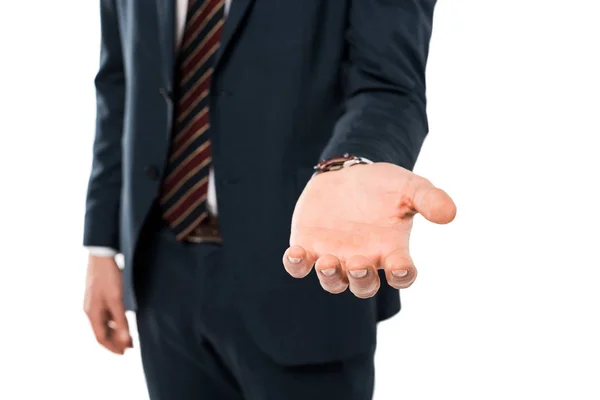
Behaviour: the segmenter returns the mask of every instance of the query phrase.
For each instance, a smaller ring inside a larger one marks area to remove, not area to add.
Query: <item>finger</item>
[[[385,258],[384,263],[385,274],[389,285],[397,289],[405,289],[412,285],[416,279],[417,271],[411,258],[407,251],[400,249],[393,252]]]
[[[133,346],[125,313],[125,310],[121,299],[117,298],[110,301],[108,305],[108,309],[110,321],[112,321],[111,328],[111,337],[113,345],[117,347],[122,354],[128,348],[132,348]]]
[[[338,294],[344,292],[348,286],[348,281],[346,275],[343,273],[339,259],[332,255],[323,255],[315,262],[315,268],[319,280],[323,289],[333,294]]]
[[[288,248],[284,254],[283,259],[283,263],[286,270],[289,274],[295,278],[303,278],[309,274],[316,260],[314,256],[313,256],[302,247],[296,245]]]
[[[115,353],[119,353],[119,351],[112,341],[107,317],[108,313],[106,307],[102,304],[91,305],[89,310],[86,311],[95,336],[98,343],[110,351]]]
[[[346,269],[350,290],[354,295],[360,298],[369,298],[375,295],[379,289],[380,285],[379,277],[376,269],[366,257],[362,256],[352,256],[346,263]]]
[[[421,177],[415,176],[413,183],[412,207],[419,213],[423,215],[429,221],[440,224],[446,224],[450,222],[455,218],[457,210],[453,201],[447,193],[440,189],[435,187],[431,182]]]

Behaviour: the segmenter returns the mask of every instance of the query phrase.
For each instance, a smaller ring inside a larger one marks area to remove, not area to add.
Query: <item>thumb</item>
[[[124,346],[129,348],[133,347],[132,340],[129,329],[128,322],[126,318],[125,311],[124,307],[121,301],[113,301],[109,306],[109,311],[111,315],[111,318],[114,324],[114,339]]]
[[[446,192],[436,187],[429,181],[421,177],[415,176],[412,200],[412,208],[431,222],[439,224],[446,224],[450,222],[455,218],[457,210],[453,201]]]

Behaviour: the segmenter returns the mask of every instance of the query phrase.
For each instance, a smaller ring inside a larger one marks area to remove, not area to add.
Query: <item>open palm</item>
[[[386,163],[377,163],[368,165],[357,165],[352,167],[320,174],[311,179],[297,202],[292,221],[290,243],[283,260],[287,271],[297,279],[307,275],[314,265],[323,288],[332,293],[340,293],[349,288],[357,297],[372,297],[380,287],[377,269],[385,268],[388,283],[395,288],[405,288],[411,285],[416,277],[416,270],[409,253],[409,240],[414,214],[419,213],[432,222],[443,224],[451,222],[456,214],[456,208],[449,196],[426,180],[401,167]]]

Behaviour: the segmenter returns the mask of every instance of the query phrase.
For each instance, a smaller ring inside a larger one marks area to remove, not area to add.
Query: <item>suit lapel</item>
[[[218,68],[225,53],[246,14],[255,0],[232,0],[228,15],[227,15],[223,29],[221,40],[221,45],[216,57],[215,66],[215,70]]]
[[[163,64],[162,64],[167,82],[173,82],[173,78],[175,62],[175,0],[155,0],[157,11],[157,17],[159,28],[159,35]],[[255,0],[232,0],[230,8],[223,29],[220,48],[217,54],[217,58],[215,62],[215,71],[221,63],[223,55],[226,51],[246,14]]]
[[[175,0],[156,0],[157,16],[159,28],[159,37],[163,62],[162,65],[166,79],[169,84],[173,83],[175,47],[175,13]]]

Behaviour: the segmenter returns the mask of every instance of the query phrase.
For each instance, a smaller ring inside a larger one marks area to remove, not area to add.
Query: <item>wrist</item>
[[[326,172],[335,171],[351,167],[357,165],[374,164],[371,160],[361,157],[346,153],[343,155],[338,157],[334,157],[320,162],[314,167],[315,172],[312,177]]]

